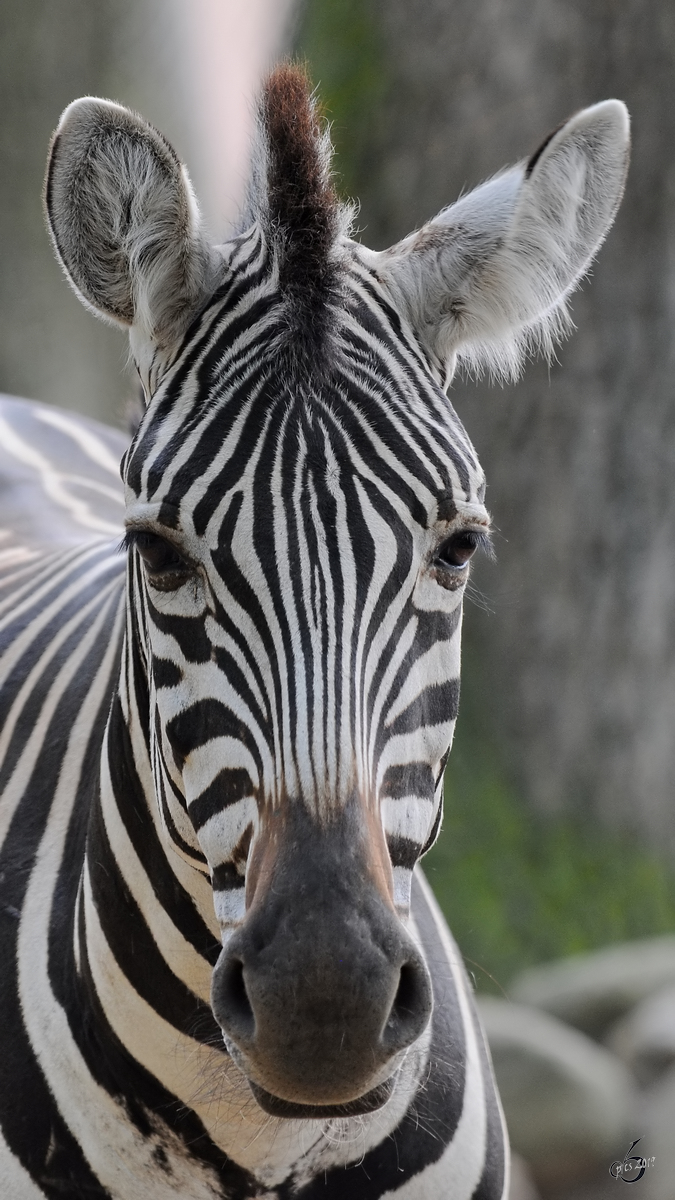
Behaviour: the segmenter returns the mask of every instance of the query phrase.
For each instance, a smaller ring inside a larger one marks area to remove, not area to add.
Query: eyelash
[[[494,558],[490,537],[486,530],[465,529],[456,531],[443,541],[436,551],[434,561],[437,566],[443,569],[459,573],[464,572],[477,549],[482,551]],[[453,551],[455,557],[460,559],[460,561],[452,561]]]
[[[193,573],[193,567],[170,541],[151,530],[133,529],[127,530],[119,549],[129,551],[134,548],[138,550],[143,561],[151,583],[157,587],[172,590]]]

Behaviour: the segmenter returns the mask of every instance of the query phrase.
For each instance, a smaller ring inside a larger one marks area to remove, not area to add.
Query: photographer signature
[[[626,1183],[634,1183],[640,1181],[648,1167],[654,1166],[655,1156],[648,1158],[637,1156],[630,1156],[631,1152],[642,1138],[638,1138],[631,1143],[623,1160],[613,1162],[608,1170],[613,1179],[621,1179]],[[627,1178],[627,1174],[633,1177]],[[639,1172],[633,1175],[635,1171]]]

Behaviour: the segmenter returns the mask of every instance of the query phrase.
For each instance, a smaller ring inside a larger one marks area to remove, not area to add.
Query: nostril
[[[392,1008],[392,1015],[403,1017],[413,1013],[418,989],[417,988],[416,973],[410,964],[405,964],[401,969],[398,988]]]
[[[389,1051],[393,1053],[410,1045],[421,1035],[429,1020],[431,1013],[431,992],[428,974],[423,966],[413,961],[402,964],[397,990],[381,1040]]]
[[[246,989],[242,961],[234,960],[230,965],[227,975],[227,980],[230,990],[231,1002],[239,1014],[248,1018],[253,1018],[253,1014]]]
[[[239,1041],[252,1039],[255,1031],[255,1018],[246,987],[243,964],[240,959],[232,958],[226,964],[220,975],[215,1014],[225,1033]]]

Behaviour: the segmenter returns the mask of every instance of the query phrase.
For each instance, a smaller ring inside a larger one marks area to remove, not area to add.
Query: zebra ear
[[[623,102],[612,99],[581,111],[553,133],[529,160],[497,176],[446,209],[417,232],[389,250],[372,256],[375,268],[447,384],[458,359],[479,374],[485,367],[500,378],[515,378],[526,354],[537,347],[550,354],[554,343],[570,326],[565,299],[581,280],[611,226],[623,192],[629,156],[629,117]]]
[[[51,142],[44,192],[47,220],[54,246],[68,278],[81,300],[103,319],[132,328],[161,347],[170,346],[187,326],[205,290],[211,256],[200,229],[199,211],[186,170],[167,141],[141,117],[110,101],[87,97],[73,102],[64,112]]]

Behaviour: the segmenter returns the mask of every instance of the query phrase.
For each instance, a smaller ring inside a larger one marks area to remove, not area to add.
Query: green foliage
[[[498,769],[475,750],[469,730],[461,729],[446,773],[446,802],[444,828],[440,840],[424,861],[425,870],[480,991],[501,993],[514,973],[529,965],[597,948],[607,944],[672,931],[675,926],[675,876],[666,864],[630,835],[612,832],[576,815],[548,818],[533,815],[503,781]]]
[[[385,90],[384,55],[380,46],[377,25],[367,0],[308,0],[296,41],[296,54],[308,62],[310,76],[317,87],[325,113],[330,122],[341,191],[348,196],[358,196],[364,170],[363,155],[370,123],[377,119],[381,99]]]

